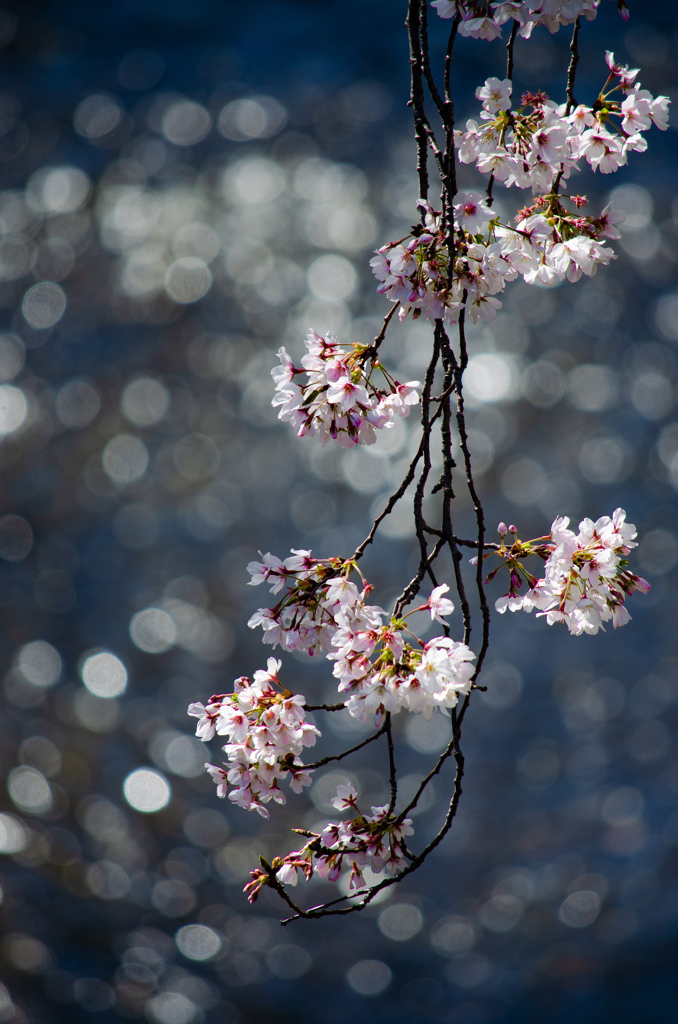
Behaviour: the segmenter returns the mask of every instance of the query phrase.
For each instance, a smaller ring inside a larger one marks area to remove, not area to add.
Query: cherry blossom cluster
[[[432,5],[442,19],[461,18],[458,29],[460,35],[480,39],[493,40],[501,35],[503,25],[508,21],[517,21],[520,27],[519,32],[522,37],[529,38],[534,28],[539,25],[545,25],[551,33],[555,33],[563,25],[571,24],[583,15],[588,21],[595,19],[600,0],[521,0],[510,2],[489,2],[485,0],[433,0]],[[628,20],[628,9],[624,0],[617,0],[617,7],[624,20]]]
[[[481,124],[472,119],[467,121],[466,132],[457,132],[458,159],[464,163],[473,163],[483,173],[490,173],[507,187],[532,188],[534,193],[550,192],[556,176],[565,181],[582,157],[595,170],[610,174],[626,163],[629,150],[646,151],[648,142],[640,135],[654,124],[661,130],[667,130],[669,98],[664,96],[654,97],[634,81],[640,69],[631,69],[616,62],[612,51],[606,51],[606,58],[609,74],[601,92],[591,107],[581,104],[569,112],[565,104],[558,105],[540,92],[523,94],[519,108],[512,111],[512,81],[489,78],[476,92],[476,98],[482,101]],[[622,93],[618,99],[613,97],[616,92]]]
[[[252,586],[267,584],[276,604],[258,609],[247,622],[269,646],[320,657],[330,664],[341,703],[308,705],[304,696],[285,688],[278,679],[281,662],[270,656],[265,669],[235,680],[233,691],[190,706],[201,740],[225,736],[223,765],[206,764],[221,796],[268,819],[267,803],[286,803],[282,782],[300,794],[317,768],[387,736],[391,802],[362,813],[353,786],[339,786],[332,805],[347,816],[314,832],[295,828],[305,845],[256,868],[244,890],[252,903],[266,884],[278,891],[299,916],[321,916],[332,903],[303,912],[283,888],[315,877],[335,882],[343,877],[352,896],[365,884],[366,869],[392,880],[416,865],[450,828],[459,793],[458,774],[445,822],[434,842],[416,859],[404,842],[414,832],[407,814],[418,800],[396,814],[397,790],[391,718],[402,711],[430,718],[435,711],[450,718],[450,742],[421,788],[452,758],[460,765],[459,735],[469,696],[487,646],[489,616],[484,616],[479,659],[465,643],[452,639],[447,619],[454,611],[447,584],[437,585],[431,563],[447,545],[458,567],[459,545],[474,546],[501,560],[485,582],[507,568],[509,591],[496,601],[497,612],[534,611],[550,625],[564,621],[572,635],[595,634],[610,621],[615,629],[629,621],[626,598],[650,586],[626,567],[637,534],[622,508],[594,522],[585,518],[575,534],[565,516],[555,519],[547,536],[521,542],[515,528],[499,524],[500,545],[486,546],[482,510],[477,510],[477,541],[458,540],[450,528],[434,529],[418,514],[416,530],[422,553],[418,572],[390,613],[371,601],[372,590],[358,566],[361,553],[372,540],[381,518],[352,558],[313,558],[310,550],[294,549],[284,560],[268,552],[247,566]],[[378,289],[394,305],[373,344],[341,344],[335,336],[310,330],[299,367],[281,347],[272,376],[276,387],[272,404],[296,432],[349,448],[375,443],[377,435],[422,401],[419,381],[399,382],[383,367],[378,355],[392,314],[456,324],[463,310],[473,322],[495,319],[506,284],[521,277],[528,283],[551,285],[592,275],[615,256],[605,241],[620,238],[616,226],[623,218],[607,206],[598,217],[583,213],[587,198],[560,192],[582,160],[605,175],[626,164],[628,153],[647,149],[644,134],[653,124],[664,131],[668,125],[668,98],[654,97],[636,82],[637,73],[606,54],[608,77],[593,105],[574,105],[573,94],[577,35],[574,31],[566,103],[556,104],[541,92],[527,93],[514,105],[511,79],[490,78],[475,92],[483,110],[459,132],[447,123],[445,147],[432,143],[442,181],[441,210],[420,198],[421,221],[406,236],[382,246],[370,263]],[[538,24],[555,33],[560,26],[595,18],[601,0],[432,0],[439,17],[454,20],[460,35],[493,40],[509,19],[526,39]],[[362,722],[374,721],[377,732],[348,750],[305,766],[301,755],[321,734],[306,714],[320,710],[345,712]],[[446,357],[437,331],[425,392],[423,422],[432,427],[427,410],[431,402],[446,403],[440,429],[447,452],[452,448],[450,389],[432,399],[436,367]],[[530,200],[507,225],[493,208],[492,184],[530,191]],[[413,102],[419,143],[430,130],[414,87],[417,73],[437,101],[424,45],[413,62]],[[449,162],[454,158],[490,177],[487,191],[453,192]],[[412,632],[410,615],[426,611],[443,629],[426,642]],[[426,26],[421,2],[410,4],[410,52],[416,53]],[[430,455],[430,428],[394,501],[403,493],[424,453]],[[427,573],[434,586],[424,603],[406,611]],[[536,556],[545,566],[541,579],[524,568],[527,556]],[[466,637],[470,630],[470,610],[457,576]],[[433,489],[453,498],[451,480],[444,475]],[[417,493],[423,493],[431,463],[425,460]],[[475,505],[470,459],[465,451],[465,470]],[[457,403],[457,422],[464,437],[463,402]],[[476,574],[480,602],[486,611],[481,572]],[[422,143],[419,152],[422,189],[426,184]],[[465,353],[464,332],[460,330],[460,350]]]
[[[340,572],[351,571],[352,563],[339,559],[313,559],[310,551],[293,549],[292,555],[283,561],[270,553],[261,554],[263,561],[248,563],[247,569],[251,577],[248,585],[258,585],[264,582],[270,583],[270,593],[277,594],[284,590],[283,595],[273,608],[260,608],[248,621],[249,628],[263,628],[263,642],[289,651],[298,650],[313,654],[320,651],[329,652],[331,643],[338,627],[336,617],[338,612],[349,607],[352,613],[362,621],[379,625],[385,612],[380,608],[364,603],[370,588],[365,587],[362,592]]]
[[[552,284],[595,274],[599,265],[608,264],[615,254],[603,241],[620,237],[615,225],[624,217],[606,207],[598,217],[583,215],[586,197],[560,195],[556,186],[568,177],[581,158],[603,173],[610,173],[626,163],[629,150],[646,150],[647,144],[642,135],[653,123],[663,131],[668,127],[668,97],[655,97],[634,83],[637,72],[618,64],[610,51],[606,54],[609,76],[593,107],[578,106],[570,113],[540,93],[524,95],[519,109],[511,111],[512,81],[491,78],[475,93],[483,105],[480,121],[468,120],[465,132],[456,132],[457,157],[508,187],[531,188],[537,198],[518,212],[515,226],[502,225],[483,196],[475,192],[457,192],[453,206],[455,234],[452,243],[442,215],[420,200],[424,223],[415,227],[411,236],[382,246],[370,263],[379,284],[377,291],[399,305],[400,319],[409,315],[456,324],[460,309],[465,308],[474,322],[493,320],[502,304],[497,297],[519,274],[528,283]],[[620,103],[610,98],[618,89],[625,97]],[[620,125],[610,132],[611,118],[619,118]]]
[[[227,736],[228,742],[222,748],[231,767],[207,764],[206,768],[218,787],[218,795],[229,799],[242,808],[257,812],[267,819],[270,813],[263,805],[271,800],[282,805],[287,799],[277,783],[286,776],[293,791],[299,793],[311,780],[300,759],[303,747],[313,746],[321,732],[305,719],[305,697],[282,689],[277,676],[281,662],[269,657],[266,670],[256,671],[253,679],[244,676],[235,680],[233,693],[216,695],[210,698],[206,706],[197,702],[189,705],[188,714],[199,719],[196,734],[203,742],[212,739],[214,734]]]
[[[359,622],[351,622],[351,616],[342,616],[342,624],[331,642],[335,650],[327,659],[335,661],[333,675],[339,680],[338,691],[350,695],[345,705],[350,714],[363,722],[373,715],[379,723],[386,712],[397,713],[403,708],[430,718],[435,709],[445,713],[456,705],[460,696],[470,692],[474,667],[471,663],[475,656],[467,645],[444,636],[436,637],[425,643],[419,642],[419,649],[405,643],[395,621],[379,629],[364,629]]]
[[[274,608],[257,610],[248,625],[264,627],[264,642],[312,654],[321,650],[333,664],[339,692],[347,694],[344,709],[363,722],[373,715],[377,726],[383,725],[386,714],[407,710],[430,718],[435,709],[447,714],[472,687],[474,653],[464,644],[440,635],[425,643],[407,630],[407,616],[385,620],[386,610],[366,600],[372,588],[365,582],[361,591],[347,576],[358,567],[353,560],[311,558],[311,551],[295,550],[284,561],[268,552],[249,564],[250,585],[269,584],[271,593],[282,595]],[[227,737],[225,765],[205,764],[221,796],[268,819],[267,802],[286,803],[286,797],[279,784],[286,777],[292,790],[299,793],[312,779],[301,760],[302,748],[314,745],[320,730],[306,720],[306,697],[283,688],[278,678],[281,662],[269,657],[266,669],[236,680],[233,693],[212,696],[207,704],[191,703],[188,714],[198,719],[196,735],[205,742],[217,735]],[[281,884],[296,884],[298,873],[337,880],[346,866],[350,867],[349,889],[364,884],[362,869],[393,874],[404,868],[403,837],[412,833],[411,822],[394,817],[392,806],[372,807],[370,816],[359,813],[353,788],[340,786],[333,803],[339,810],[355,810],[352,820],[328,824],[321,834],[305,833],[311,840],[305,847],[252,872],[252,880],[246,888],[252,902],[273,874]],[[447,584],[440,584],[415,611],[429,611],[432,620],[444,624],[454,609]]]
[[[324,337],[310,329],[305,343],[308,351],[301,361],[302,367],[295,367],[284,347],[279,350],[280,365],[271,371],[276,385],[272,405],[280,408],[279,419],[290,423],[301,437],[306,434],[319,437],[324,446],[331,437],[346,449],[359,444],[372,445],[376,440],[376,430],[391,427],[396,414],[407,417],[412,406],[418,403],[420,382],[399,383],[390,376],[376,359],[372,359],[372,371],[380,370],[387,387],[378,388],[364,369],[370,350],[367,346],[357,344],[342,346],[331,331]]]
[[[294,551],[292,557],[283,562],[269,553],[262,555],[263,561],[249,563],[250,585],[271,582],[272,593],[286,592],[274,608],[259,608],[248,623],[251,628],[264,628],[263,640],[286,650],[323,651],[327,659],[334,662],[333,675],[338,681],[338,692],[349,695],[344,706],[352,716],[364,722],[373,715],[379,725],[387,712],[396,713],[403,708],[430,718],[434,710],[446,711],[456,705],[460,695],[470,692],[474,653],[464,644],[441,635],[425,643],[414,637],[417,646],[405,642],[406,618],[390,618],[385,624],[386,610],[365,601],[371,589],[368,584],[361,590],[345,575],[334,575],[340,569],[345,573],[356,566],[350,561],[312,559],[309,551]],[[432,619],[445,624],[445,617],[454,611],[453,602],[444,596],[450,589],[445,583],[433,589],[427,602],[415,610],[429,610]]]
[[[380,282],[377,291],[399,306],[399,316],[402,321],[411,310],[414,319],[421,316],[432,322],[440,318],[451,324],[456,323],[461,309],[466,307],[474,323],[480,318],[489,322],[495,318],[501,303],[495,296],[503,290],[506,281],[517,277],[517,272],[501,253],[501,245],[482,240],[494,215],[480,194],[473,192],[456,193],[454,208],[455,221],[459,229],[455,245],[453,269],[449,265],[449,243],[441,214],[422,200],[419,204],[424,216],[424,225],[414,227],[412,236],[384,245],[370,261],[373,273]]]
[[[507,530],[504,524],[498,526],[502,542],[498,553],[510,571],[510,591],[495,602],[497,611],[537,610],[537,616],[545,616],[548,625],[564,621],[572,635],[595,634],[610,620],[615,629],[631,620],[625,604],[626,598],[637,591],[647,593],[651,586],[642,578],[626,569],[628,553],[636,546],[636,527],[625,521],[626,512],[618,507],[611,517],[605,516],[595,521],[586,518],[580,523],[578,535],[569,529],[569,518],[560,516],[555,520],[547,537],[527,542],[516,540],[509,549],[503,543]],[[521,558],[532,553],[545,560],[543,579],[534,578],[524,567]],[[520,594],[524,581],[528,586],[527,592]]]
[[[275,857],[270,865],[263,863],[261,868],[250,872],[252,881],[244,887],[250,902],[255,902],[263,886],[271,883],[272,874],[280,884],[296,886],[299,874],[307,881],[315,874],[330,881],[337,881],[347,866],[351,866],[348,884],[349,891],[365,885],[363,872],[366,867],[376,874],[382,872],[393,876],[407,865],[404,837],[414,834],[410,818],[396,818],[388,805],[378,807],[372,806],[370,815],[362,815],[357,807],[357,791],[349,784],[338,788],[332,803],[339,810],[350,810],[356,815],[352,819],[328,824],[321,833],[295,830],[309,839],[302,849],[293,851],[283,857]]]
[[[557,197],[541,200],[521,212],[516,228],[501,227],[479,193],[458,193],[454,209],[458,229],[455,243],[453,275],[449,275],[449,244],[441,223],[441,215],[426,205],[425,230],[399,242],[386,244],[371,261],[373,272],[381,283],[377,290],[399,305],[399,316],[402,320],[412,311],[413,318],[440,319],[455,325],[462,307],[467,310],[473,322],[494,320],[503,303],[496,297],[508,283],[520,275],[528,283],[553,284],[566,278],[575,282],[583,274],[593,277],[599,264],[607,264],[614,256],[612,249],[603,245],[600,239],[620,237],[614,225],[623,218],[607,209],[596,219],[568,213]],[[490,226],[485,241],[479,230],[483,221]]]

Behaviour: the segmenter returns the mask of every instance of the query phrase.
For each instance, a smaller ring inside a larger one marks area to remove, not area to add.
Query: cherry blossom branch
[[[391,305],[372,344],[343,344],[333,335],[310,330],[300,366],[281,347],[273,403],[298,434],[347,448],[375,443],[377,434],[420,405],[421,437],[403,478],[351,558],[314,558],[309,550],[294,550],[284,560],[268,552],[248,565],[251,585],[267,584],[277,603],[252,614],[248,626],[262,629],[265,644],[321,656],[331,665],[342,703],[313,704],[280,681],[281,661],[268,657],[267,668],[235,680],[233,691],[190,706],[201,740],[226,735],[226,764],[207,766],[221,796],[268,819],[268,803],[286,803],[283,785],[300,794],[316,770],[359,751],[386,735],[390,800],[366,812],[352,783],[339,785],[331,804],[347,817],[324,826],[321,833],[292,829],[306,840],[302,848],[260,863],[244,890],[253,903],[265,885],[276,891],[294,914],[288,920],[355,913],[420,866],[450,830],[459,804],[464,765],[460,744],[462,723],[468,709],[489,644],[490,612],[485,589],[499,574],[508,576],[508,592],[494,601],[497,612],[535,611],[549,625],[564,624],[573,636],[627,623],[627,598],[650,587],[626,566],[637,535],[622,509],[570,531],[567,518],[557,517],[548,534],[521,541],[514,526],[498,525],[499,543],[486,541],[485,515],[475,482],[465,414],[463,383],[468,361],[466,319],[492,321],[501,305],[498,295],[516,278],[547,285],[592,274],[615,255],[601,240],[619,237],[614,226],[619,217],[607,208],[597,217],[581,215],[582,196],[558,196],[560,184],[576,170],[579,158],[606,173],[623,166],[629,150],[646,148],[641,132],[668,125],[668,100],[633,85],[636,74],[605,55],[609,74],[594,105],[573,107],[581,3],[484,4],[468,0],[432,0],[439,16],[452,19],[443,69],[444,100],[437,89],[430,61],[425,0],[409,0],[407,21],[421,221],[406,236],[383,246],[369,263]],[[417,569],[389,611],[369,602],[372,589],[359,563],[382,523],[413,484],[414,539],[420,552]],[[539,25],[573,24],[565,103],[558,105],[540,92],[526,94],[512,111],[514,40]],[[481,126],[471,119],[463,131],[455,131],[450,71],[456,37],[496,38],[507,19],[513,18],[507,45],[507,78],[489,78],[475,93],[482,106]],[[402,713],[450,716],[452,737],[405,807],[399,810],[393,716]],[[382,359],[381,349],[394,316],[426,319],[431,325],[431,352],[424,381],[399,382]],[[374,720],[376,732],[347,749],[304,765],[302,755],[321,733],[306,717],[308,712],[340,710],[364,723]],[[411,812],[450,759],[455,765],[446,811],[437,833],[419,853],[410,850]],[[289,894],[289,887],[315,876],[333,882],[346,879],[348,893],[304,910]],[[532,191],[533,203],[518,210],[515,225],[500,223],[491,210],[493,184]],[[475,515],[476,537],[460,538],[454,529],[459,486],[467,490]],[[486,193],[457,191],[456,162],[471,163],[490,179]],[[473,581],[482,624],[476,653],[469,646],[474,624],[462,548],[475,551]],[[456,610],[437,560],[449,551],[464,640],[454,640],[448,618]],[[424,611],[439,625],[438,635],[427,641],[416,635],[413,615]],[[429,203],[428,149],[432,151],[440,185],[439,210]],[[440,147],[425,111],[427,94],[439,115],[445,142]],[[438,482],[430,481],[437,431],[443,462]],[[433,589],[420,605],[413,605],[427,578]],[[366,887],[364,869],[386,876]],[[544,575],[538,577],[525,563],[534,556]],[[560,200],[569,200],[577,210],[570,214]],[[447,328],[457,326],[454,345]],[[618,90],[625,99],[609,99]]]
[[[336,910],[328,909],[341,900],[336,900],[305,910],[294,906],[295,916],[280,921],[282,925],[286,925],[299,918],[315,918],[325,916],[342,916],[365,909],[378,893],[392,885],[397,884],[423,864],[430,854],[443,840],[451,828],[458,806],[462,791],[461,782],[464,771],[464,758],[458,745],[458,729],[456,718],[453,718],[453,729],[455,734],[451,745],[456,767],[455,775],[452,784],[452,793],[442,827],[430,842],[410,862],[398,875],[385,879],[373,886],[353,893],[354,897],[364,897],[360,903]],[[291,901],[286,899],[287,904],[291,906]]]
[[[364,349],[361,358],[363,364],[369,359],[375,358],[381,345],[385,338],[388,327],[397,309],[394,305],[384,318],[381,329],[375,337],[372,345]]]
[[[452,505],[455,495],[453,485],[453,470],[457,467],[452,455],[452,437],[451,430],[452,416],[449,399],[443,404],[442,442],[443,471],[442,531],[451,553],[456,589],[459,596],[464,628],[464,643],[468,643],[471,632],[471,615],[461,568],[462,558],[456,543],[452,520]],[[436,325],[436,332],[443,355],[443,364],[445,371],[445,385],[454,389],[460,388],[463,369],[456,361],[442,322],[438,321]]]
[[[419,800],[434,777],[439,774],[445,762],[453,753],[455,746],[455,740],[452,736],[447,746],[439,758],[436,764],[422,780],[415,794],[405,808],[400,812],[400,816],[404,819],[417,805]]]

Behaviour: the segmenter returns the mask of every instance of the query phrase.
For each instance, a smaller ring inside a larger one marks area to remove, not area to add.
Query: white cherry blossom
[[[615,629],[631,620],[624,601],[637,590],[644,594],[650,589],[649,584],[626,568],[626,557],[636,545],[636,527],[626,522],[624,509],[617,508],[611,517],[604,516],[594,522],[586,518],[580,523],[578,535],[569,529],[569,518],[560,516],[554,520],[548,540],[524,544],[515,556],[509,551],[506,557],[511,576],[511,590],[496,602],[496,611],[536,610],[538,617],[544,616],[549,625],[564,622],[573,636],[583,633],[596,634],[609,621]],[[525,575],[520,560],[520,550],[525,554],[535,553],[544,558],[544,577],[540,579],[531,578],[531,586],[524,595],[519,594]]]
[[[280,408],[279,419],[290,423],[301,437],[306,434],[319,437],[324,445],[332,438],[347,449],[359,444],[372,445],[376,440],[376,430],[392,427],[395,415],[408,416],[411,406],[418,401],[419,381],[411,381],[403,384],[386,375],[375,358],[370,374],[366,374],[364,366],[368,353],[368,346],[342,346],[330,331],[324,338],[311,329],[306,340],[307,353],[302,359],[302,367],[296,368],[284,348],[279,349],[280,366],[271,371],[276,384],[272,406]],[[386,385],[377,387],[372,378],[378,369]]]

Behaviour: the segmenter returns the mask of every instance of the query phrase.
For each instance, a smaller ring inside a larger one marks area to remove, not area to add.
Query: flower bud
[[[503,538],[506,534],[508,529],[505,523],[502,520],[497,527],[497,531],[499,536]]]

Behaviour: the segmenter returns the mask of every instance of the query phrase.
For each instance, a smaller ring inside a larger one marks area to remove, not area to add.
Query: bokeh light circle
[[[18,656],[18,667],[26,680],[36,686],[49,687],[58,681],[62,670],[62,662],[58,651],[47,641],[38,640],[27,643],[21,649]]]
[[[369,997],[378,995],[386,989],[392,980],[392,972],[386,964],[378,960],[364,960],[356,963],[347,971],[346,978],[349,985],[356,993]]]
[[[39,213],[54,214],[73,213],[85,203],[91,188],[91,182],[86,173],[79,168],[71,166],[42,168],[32,175],[26,189],[26,198],[29,205]]]
[[[81,429],[91,423],[99,413],[101,402],[96,389],[84,381],[78,380],[73,380],[62,386],[56,394],[55,403],[55,412],[61,423],[68,429]]]
[[[107,135],[117,127],[122,117],[123,112],[118,102],[114,97],[104,94],[93,94],[83,100],[76,109],[73,122],[76,133],[90,140],[96,140]]]
[[[125,386],[121,401],[121,409],[126,418],[136,426],[145,427],[155,424],[165,416],[170,406],[170,394],[164,384],[156,378],[148,376],[142,376],[131,381]]]
[[[208,960],[215,956],[221,948],[222,943],[218,933],[208,926],[198,924],[190,924],[180,928],[176,933],[175,940],[177,946],[184,956],[191,960],[198,961]]]
[[[19,429],[25,422],[28,412],[28,404],[24,392],[15,386],[6,384],[0,386],[0,436],[10,434]]]
[[[326,255],[318,258],[310,266],[307,277],[309,289],[316,298],[328,301],[340,301],[350,297],[357,283],[357,275],[351,263],[343,257],[335,255]]]
[[[175,145],[183,147],[193,145],[203,140],[209,132],[212,124],[212,119],[208,111],[201,104],[188,100],[181,100],[169,106],[162,119],[162,133],[166,139]]]
[[[122,661],[109,651],[100,651],[86,656],[81,669],[81,675],[83,682],[89,691],[96,696],[106,698],[114,698],[121,695],[126,689],[128,678],[127,671]]]
[[[218,130],[226,138],[233,141],[270,138],[279,132],[285,125],[287,118],[285,108],[275,100],[267,96],[256,96],[230,102],[222,110],[218,118]]]
[[[164,775],[154,769],[140,768],[131,772],[126,778],[123,784],[123,793],[126,801],[133,809],[143,813],[154,813],[164,808],[168,804],[171,797],[171,787]]]
[[[26,830],[21,822],[12,816],[5,813],[0,813],[0,853],[9,854],[17,853],[24,849],[26,845]]]
[[[212,275],[205,261],[193,256],[184,256],[176,260],[168,269],[165,275],[164,284],[167,295],[175,302],[186,305],[196,302],[206,295],[212,284]]]
[[[20,562],[28,555],[33,545],[33,532],[31,526],[23,517],[11,514],[0,517],[0,557],[11,562]]]
[[[25,294],[22,303],[22,311],[27,324],[37,330],[43,330],[53,327],[61,318],[66,310],[67,302],[66,296],[62,288],[57,283],[44,281],[33,285]]]
[[[103,469],[111,480],[120,487],[124,487],[139,480],[145,474],[149,461],[149,453],[143,441],[133,435],[121,433],[110,440],[105,447],[102,456]]]
[[[394,941],[403,942],[412,938],[420,932],[423,926],[423,915],[417,907],[407,903],[394,903],[382,911],[378,919],[378,927],[384,936]]]
[[[52,806],[52,795],[49,783],[38,769],[27,766],[19,766],[11,770],[7,783],[9,794],[16,807],[23,812],[38,815],[50,810]]]
[[[139,649],[148,653],[158,654],[169,650],[176,640],[176,627],[170,615],[162,609],[154,607],[149,607],[135,614],[131,620],[129,629],[132,640]]]
[[[585,928],[594,922],[600,913],[601,903],[599,895],[593,891],[579,891],[568,895],[559,908],[558,917],[561,922],[571,928]]]

